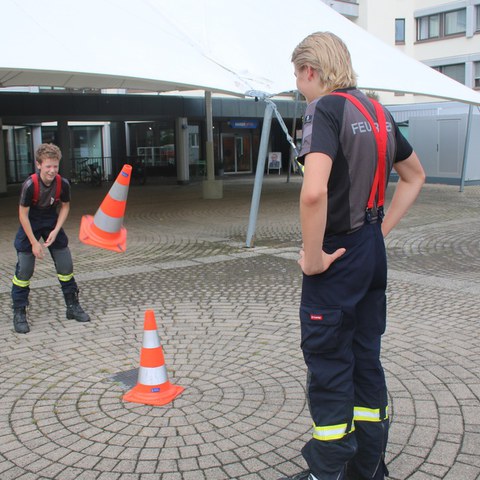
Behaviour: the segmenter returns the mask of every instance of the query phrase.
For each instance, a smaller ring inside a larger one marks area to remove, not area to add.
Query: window
[[[479,89],[480,89],[480,62],[474,62],[474,88]]]
[[[398,44],[404,44],[405,42],[405,19],[403,18],[399,18],[395,19],[395,43]]]
[[[71,147],[72,149],[71,154],[73,159],[83,161],[86,159],[94,159],[97,163],[101,164],[103,159],[102,138],[102,127],[98,126],[72,126],[70,129]]]
[[[454,11],[445,13],[445,25],[444,32],[445,36],[449,35],[453,35],[466,32],[466,9],[462,9]]]
[[[31,127],[25,127],[13,126],[11,127],[4,127],[3,131],[0,127],[0,135],[3,135],[3,139],[5,148],[5,156],[7,175],[7,182],[12,183],[21,182],[27,178],[30,174],[34,172],[34,155],[32,141],[32,134]]]
[[[455,64],[453,65],[448,65],[437,67],[435,69],[449,77],[465,85],[465,64]]]
[[[426,40],[432,38],[438,38],[440,34],[440,14],[431,15],[419,18],[417,21],[417,30],[418,28],[417,37],[418,40]]]
[[[417,19],[417,40],[419,41],[442,38],[455,35],[466,33],[466,8],[419,17]],[[477,29],[480,25],[480,15],[477,9]]]
[[[480,31],[480,6],[476,6],[475,12],[476,14],[476,31]]]
[[[147,169],[147,173],[155,175],[163,174],[168,175],[173,175],[176,171],[175,130],[172,122],[133,122],[128,124],[130,144],[130,156],[141,158]]]

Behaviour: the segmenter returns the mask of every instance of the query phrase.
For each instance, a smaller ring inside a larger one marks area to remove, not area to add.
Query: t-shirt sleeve
[[[396,143],[396,153],[394,161],[395,162],[401,161],[407,159],[413,153],[413,148],[406,138],[404,136],[399,129],[397,124],[393,121],[395,131]]]
[[[60,201],[64,203],[66,203],[70,202],[71,198],[70,185],[69,181],[65,178],[62,177],[62,185],[60,197]]]
[[[19,204],[24,207],[31,207],[33,198],[34,188],[33,181],[29,177],[22,185],[20,196]]]
[[[338,116],[343,109],[344,103],[344,99],[331,96],[327,96],[309,105],[306,111],[304,119],[302,146],[299,158],[302,164],[306,155],[310,153],[322,153],[330,157],[333,161],[337,154],[339,146],[339,138],[340,130]]]

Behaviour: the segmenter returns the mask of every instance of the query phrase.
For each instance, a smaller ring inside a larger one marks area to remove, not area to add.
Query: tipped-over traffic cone
[[[94,217],[90,215],[85,215],[82,217],[79,236],[80,241],[86,244],[118,252],[122,252],[126,251],[126,242],[127,232],[123,224],[123,219],[125,211],[132,169],[131,165],[125,164]]]
[[[176,398],[179,394],[183,392],[184,388],[180,386],[171,384],[168,380],[163,351],[158,334],[153,310],[145,311],[144,326],[143,344],[140,356],[140,368],[139,368],[137,385],[123,396],[124,401],[158,406],[167,404]]]

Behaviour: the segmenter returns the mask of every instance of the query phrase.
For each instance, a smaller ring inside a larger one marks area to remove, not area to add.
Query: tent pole
[[[295,92],[294,113],[292,121],[292,125],[291,136],[294,141],[295,138],[296,129],[297,113],[299,97],[299,92],[297,89]],[[288,166],[287,179],[287,183],[289,183],[290,179],[290,171],[294,165],[294,157],[296,153],[292,145],[290,148],[290,154]]]
[[[264,173],[266,157],[267,157],[270,132],[273,113],[273,107],[271,103],[267,101],[264,117],[258,156],[255,180],[250,212],[250,215],[246,243],[246,247],[249,248],[253,246],[253,239],[255,232],[256,223],[259,205]]]
[[[467,126],[465,140],[462,169],[461,176],[460,187],[459,191],[462,192],[464,191],[465,178],[466,172],[466,168],[468,153],[468,149],[470,142],[471,127],[473,112],[473,106],[474,105],[470,104],[468,113],[467,122]]]

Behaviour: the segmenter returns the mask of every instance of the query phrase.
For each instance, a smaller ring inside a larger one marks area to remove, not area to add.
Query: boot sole
[[[15,332],[21,334],[25,334],[30,332],[30,328],[28,327],[25,329],[17,329],[14,325],[14,328]]]
[[[72,320],[76,320],[77,322],[84,323],[90,322],[90,318],[89,318],[86,320],[80,320],[76,318],[74,317],[76,316],[70,315],[67,314],[66,317],[67,319]]]

